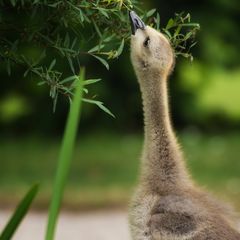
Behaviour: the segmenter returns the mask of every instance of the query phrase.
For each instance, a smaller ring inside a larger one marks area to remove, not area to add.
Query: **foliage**
[[[76,137],[78,124],[81,110],[81,106],[85,72],[83,68],[79,77],[75,82],[76,84],[76,89],[70,109],[67,121],[63,138],[59,158],[58,166],[56,174],[55,182],[53,190],[53,196],[52,196],[47,227],[46,240],[50,240],[54,239],[54,234],[57,220],[60,206],[69,170],[70,164],[72,157],[73,149]]]
[[[18,226],[26,214],[30,206],[38,191],[38,185],[33,185],[19,204],[14,213],[10,219],[8,223],[4,229],[0,236],[0,240],[10,240],[12,237]]]
[[[1,10],[0,15],[1,26],[0,29],[1,33],[0,42],[0,56],[4,61],[9,75],[13,72],[16,65],[24,66],[24,77],[30,75],[36,75],[40,80],[39,85],[47,84],[50,88],[50,95],[54,100],[54,110],[60,92],[70,98],[72,97],[73,83],[82,65],[86,65],[89,57],[94,57],[99,61],[109,70],[109,65],[107,60],[116,58],[122,53],[125,40],[129,36],[128,21],[128,11],[136,1],[120,0],[77,1],[73,0],[63,1],[47,1],[43,0],[27,1],[13,0],[9,2],[0,1]],[[68,70],[63,71],[61,68],[63,61],[72,72],[72,76],[64,76]],[[89,101],[102,107],[101,103]],[[31,47],[32,50],[30,54],[27,47]]]
[[[53,100],[53,109],[55,110],[59,94],[63,94],[71,100],[74,88],[73,83],[77,77],[80,67],[87,64],[91,56],[104,65],[109,70],[109,65],[108,60],[116,58],[122,53],[125,43],[130,38],[128,11],[134,7],[142,16],[145,21],[154,19],[158,28],[160,27],[160,17],[158,13],[154,18],[155,9],[145,12],[138,8],[140,4],[138,0],[103,0],[89,1],[85,0],[79,1],[74,0],[60,1],[35,0],[35,1],[12,0],[10,1],[0,1],[0,32],[2,33],[0,39],[0,57],[4,62],[9,75],[16,70],[16,65],[22,66],[24,70],[23,77],[34,76],[40,80],[38,85],[47,85],[50,89],[50,96]],[[178,14],[175,19],[170,19],[166,27],[162,29],[171,41],[174,48],[177,49],[176,54],[187,57],[191,56],[186,46],[186,41],[193,37],[197,27],[194,25],[190,24],[190,15]],[[88,97],[85,102],[96,104],[100,108],[109,112],[100,101],[95,101],[92,97]],[[186,35],[181,33],[182,27],[194,27]],[[169,32],[175,28],[173,35]],[[84,89],[86,95],[88,90]],[[62,69],[63,64],[66,66]],[[68,75],[70,70],[71,76]]]
[[[175,50],[175,54],[176,56],[180,55],[184,57],[189,58],[193,61],[193,57],[191,53],[191,50],[196,44],[195,36],[197,32],[200,28],[200,25],[197,23],[191,23],[191,17],[189,13],[185,15],[183,11],[182,13],[179,14],[175,14],[175,18],[170,18],[166,26],[167,27],[162,28],[163,33],[168,37],[171,43],[174,50]],[[187,32],[183,30],[186,30],[183,28],[187,28]],[[157,22],[159,18],[157,18]]]
[[[191,17],[190,13],[185,14],[184,12],[179,13],[175,13],[174,18],[170,18],[165,26],[161,26],[161,21],[160,14],[155,10],[157,9],[153,9],[143,15],[142,18],[146,20],[149,25],[155,28],[163,33],[169,40],[174,50],[176,57],[179,56],[193,60],[193,56],[191,50],[196,44],[196,34],[200,29],[200,24],[191,22]]]

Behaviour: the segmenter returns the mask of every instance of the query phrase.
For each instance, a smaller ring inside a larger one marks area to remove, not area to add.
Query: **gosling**
[[[152,28],[145,25],[135,12],[131,11],[130,18],[132,26],[131,47],[131,60],[139,83],[142,96],[144,117],[144,130],[145,134],[141,165],[139,184],[131,203],[129,220],[132,237],[133,240],[240,240],[240,234],[236,226],[236,221],[233,216],[232,211],[205,192],[200,187],[196,186],[187,171],[184,160],[183,155],[176,138],[170,121],[169,110],[167,84],[167,79],[173,68],[175,60],[174,52],[168,40],[164,35]]]

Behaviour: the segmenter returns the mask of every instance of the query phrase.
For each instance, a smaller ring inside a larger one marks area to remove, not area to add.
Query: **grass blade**
[[[38,191],[39,186],[37,184],[31,187],[31,188],[24,197],[17,207],[14,213],[7,224],[0,236],[0,240],[10,240],[12,237],[17,228],[29,209],[30,206]]]
[[[45,240],[53,240],[54,238],[55,230],[60,207],[67,178],[71,161],[74,144],[76,137],[77,129],[80,116],[81,105],[82,99],[84,79],[84,69],[81,70],[80,76],[76,82],[76,88],[75,92],[68,116],[60,152],[54,186],[53,189],[53,194],[50,206],[50,210],[49,212],[47,230]]]

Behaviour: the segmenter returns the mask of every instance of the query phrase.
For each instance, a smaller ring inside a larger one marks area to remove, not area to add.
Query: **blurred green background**
[[[187,158],[187,163],[195,179],[204,186],[226,199],[230,200],[240,207],[240,63],[239,59],[240,45],[240,4],[238,0],[207,0],[203,1],[177,0],[161,1],[149,0],[143,2],[146,9],[157,8],[161,15],[161,21],[163,26],[174,13],[183,11],[191,13],[192,21],[201,23],[201,30],[198,36],[198,45],[193,49],[194,62],[192,63],[181,58],[177,59],[176,68],[169,82],[170,86],[170,97],[173,123]],[[75,153],[64,202],[65,208],[74,208],[85,209],[101,207],[125,207],[136,183],[143,136],[141,100],[137,83],[129,58],[129,42],[119,59],[112,61],[108,72],[98,61],[89,59],[86,68],[88,78],[95,77],[101,77],[103,81],[91,87],[111,110],[116,115],[116,119],[111,118],[94,106],[85,104],[83,110]],[[41,182],[41,190],[35,204],[39,208],[45,208],[49,201],[59,147],[69,105],[67,99],[59,98],[56,114],[52,112],[52,103],[49,97],[49,88],[42,86],[38,86],[34,79],[21,77],[22,69],[19,69],[9,77],[4,67],[0,66],[0,76],[1,80],[0,97],[0,207],[10,206],[16,202],[33,182]],[[34,51],[30,45],[28,51]]]

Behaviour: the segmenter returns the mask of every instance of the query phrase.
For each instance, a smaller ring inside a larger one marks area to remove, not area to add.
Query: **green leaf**
[[[71,69],[73,74],[75,74],[75,71],[72,60],[70,56],[67,56],[67,59],[69,63],[69,65]]]
[[[179,55],[184,56],[182,57],[189,58],[190,56],[190,54],[186,53],[179,53]]]
[[[2,232],[0,236],[0,240],[10,240],[18,227],[20,223],[28,211],[38,191],[39,185],[37,184],[33,186],[30,189],[19,204],[16,209],[6,226]]]
[[[56,8],[60,3],[61,5],[61,1],[58,1],[58,2],[47,5],[54,8]]]
[[[106,46],[103,44],[98,45],[100,44],[97,45],[88,51],[88,53],[97,52],[98,52]]]
[[[87,88],[83,88],[83,90],[87,95],[88,93],[88,89]]]
[[[178,25],[181,25],[179,26],[188,27],[195,27],[199,29],[200,29],[200,24],[194,23],[183,23]]]
[[[25,78],[28,74],[30,70],[31,69],[27,69],[24,73],[23,75]]]
[[[109,18],[109,16],[107,12],[102,8],[98,8],[99,11],[107,18]]]
[[[172,39],[172,35],[171,34],[168,30],[164,29],[164,32],[170,40]]]
[[[180,24],[175,31],[174,34],[174,36],[172,37],[176,38],[179,34],[182,28],[182,26]]]
[[[108,71],[109,69],[109,65],[106,60],[100,57],[93,54],[91,55],[93,56],[101,62],[107,69]]]
[[[96,30],[96,31],[98,34],[101,40],[102,38],[102,34],[98,26],[94,20],[92,18],[92,21]]]
[[[79,7],[79,13],[81,22],[84,22],[84,15],[81,9]]]
[[[64,46],[67,48],[69,48],[70,42],[70,38],[68,33],[66,33],[64,42]]]
[[[65,93],[66,93],[71,96],[73,95],[72,91],[70,91],[72,90],[66,87],[62,86],[61,85],[61,89],[65,91]]]
[[[198,42],[193,42],[189,47],[189,49],[193,48],[197,43]]]
[[[89,79],[84,81],[84,85],[88,85],[93,84],[97,82],[101,81],[101,79]]]
[[[167,30],[171,28],[175,25],[175,21],[171,18],[171,20],[170,18],[167,24],[166,29]]]
[[[152,16],[156,11],[156,9],[152,9],[146,13],[146,17],[148,18]]]
[[[106,113],[108,114],[114,118],[115,118],[115,115],[107,108],[103,105],[103,102],[90,99],[83,98],[82,101],[85,102],[97,105],[98,107]]]
[[[46,81],[42,81],[40,82],[36,85],[41,86],[47,83],[46,82]]]
[[[122,39],[121,43],[117,51],[117,57],[121,55],[123,51],[124,47],[124,39]]]
[[[113,117],[114,119],[115,117],[115,115],[107,108],[101,103],[96,103],[97,106],[106,113]]]
[[[72,81],[74,81],[79,77],[75,75],[68,77],[59,82],[61,84],[62,84]]]
[[[54,59],[51,63],[48,69],[48,71],[51,71],[52,70],[56,63],[56,59]]]
[[[54,186],[53,188],[51,202],[49,211],[47,228],[45,240],[53,240],[54,238],[55,230],[63,195],[66,182],[69,171],[74,145],[76,138],[77,130],[80,117],[81,110],[81,106],[83,90],[83,85],[85,73],[85,69],[81,69],[80,75],[76,81],[76,85],[75,92],[68,116],[63,138],[60,151],[58,162],[57,169]]]
[[[157,30],[160,30],[160,15],[161,14],[157,13],[156,22],[156,26]]]
[[[77,41],[77,37],[75,37],[71,45],[71,49],[73,49],[75,46]]]

